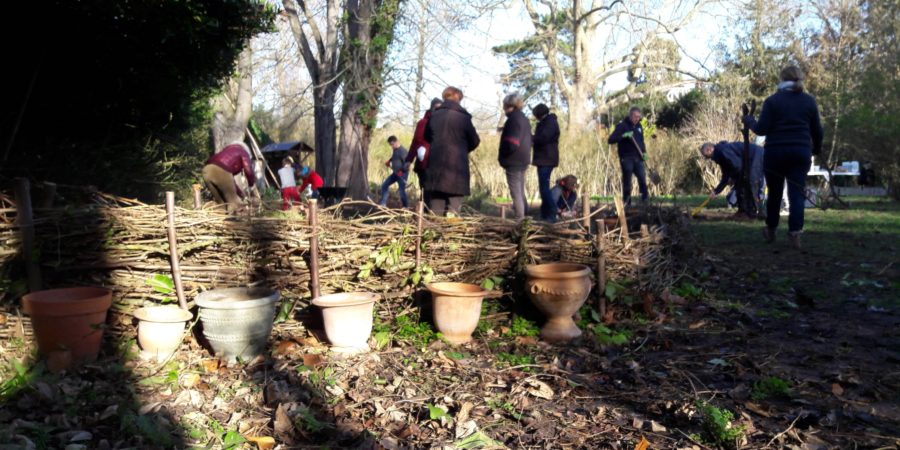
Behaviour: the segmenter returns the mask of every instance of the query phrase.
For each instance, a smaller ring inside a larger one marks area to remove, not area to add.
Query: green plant
[[[508,330],[503,334],[506,336],[537,336],[540,332],[540,330],[535,323],[528,320],[520,316],[516,316],[513,320]]]
[[[175,302],[176,300],[170,296],[175,293],[173,279],[167,275],[163,274],[154,274],[144,282],[156,292],[168,296],[163,298],[161,302],[165,304]]]
[[[703,290],[700,288],[687,281],[683,281],[680,285],[673,290],[674,294],[684,298],[700,299],[703,295]]]
[[[394,333],[394,338],[399,341],[405,342],[422,349],[435,340],[439,338],[439,333],[435,333],[432,329],[429,324],[422,322],[417,322],[408,315],[398,316],[395,320],[396,329]]]
[[[444,408],[432,405],[433,404],[427,404],[429,412],[429,416],[430,420],[438,420],[444,417],[448,416],[448,412]]]
[[[757,401],[772,398],[789,398],[791,393],[789,384],[785,381],[777,377],[768,376],[754,383],[751,395],[752,398]]]
[[[466,352],[447,351],[445,354],[449,358],[456,360],[469,358],[472,355]]]
[[[520,366],[534,364],[534,357],[530,355],[513,354],[511,353],[501,352],[496,355],[498,361],[504,363],[510,367]],[[525,367],[522,371],[530,371],[531,368]]]
[[[515,406],[511,403],[507,401],[503,401],[496,399],[489,399],[486,403],[488,407],[505,411],[518,421],[522,420],[524,416],[516,410]]]
[[[43,364],[36,365],[30,369],[21,364],[18,360],[11,359],[9,363],[11,372],[14,373],[12,377],[0,383],[0,401],[5,401],[18,392],[32,384],[36,379],[40,377],[43,372]]]
[[[608,345],[622,345],[628,342],[631,333],[627,330],[614,330],[602,324],[595,324],[590,327],[601,344]]]
[[[405,248],[408,244],[409,227],[405,227],[400,238],[392,239],[390,243],[382,247],[378,248],[370,254],[367,262],[360,267],[360,271],[357,274],[357,278],[361,280],[369,278],[376,269],[389,273],[395,272],[404,268],[401,264],[401,257]],[[407,268],[413,268],[410,264]],[[415,270],[425,270],[423,268]]]
[[[433,278],[434,272],[432,267],[426,264],[422,264],[422,265],[415,267],[407,279],[407,284],[414,286],[418,286],[421,282],[422,284],[426,284],[430,283]]]
[[[319,420],[308,407],[300,407],[299,414],[294,418],[294,426],[308,433],[317,433],[325,429],[327,425]]]
[[[497,287],[501,286],[505,278],[498,276],[492,276],[483,280],[480,285],[483,288],[490,291]]]
[[[703,433],[702,437],[704,442],[730,449],[736,448],[739,439],[743,437],[745,427],[741,426],[737,426],[733,424],[734,416],[732,412],[698,400],[696,404],[702,420]]]

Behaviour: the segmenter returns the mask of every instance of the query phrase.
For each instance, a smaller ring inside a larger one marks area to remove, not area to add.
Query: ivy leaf
[[[173,280],[169,276],[162,274],[156,274],[146,280],[146,284],[150,286],[158,293],[165,294],[169,294],[173,293],[174,288],[174,284]]]
[[[246,439],[243,438],[238,432],[234,431],[228,431],[223,438],[223,448],[227,450],[235,449],[242,445],[242,444],[246,443]]]
[[[492,290],[494,287],[494,282],[492,279],[488,278],[481,283],[481,287],[487,290]]]
[[[438,420],[443,417],[447,416],[447,411],[440,407],[435,406],[428,403],[429,415],[431,420]]]

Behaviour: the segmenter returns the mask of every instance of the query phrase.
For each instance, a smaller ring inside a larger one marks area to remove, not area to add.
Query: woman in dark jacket
[[[557,209],[552,200],[550,182],[553,169],[558,166],[559,160],[558,144],[560,136],[560,131],[556,115],[549,112],[549,108],[543,103],[533,107],[532,114],[538,120],[532,140],[533,146],[533,154],[532,165],[537,166],[538,184],[542,203],[541,208],[541,218],[546,221],[555,222],[557,217]]]
[[[789,208],[789,242],[795,248],[800,248],[800,237],[804,223],[805,191],[805,180],[811,165],[811,157],[821,151],[824,134],[815,98],[803,92],[803,73],[797,66],[788,66],[781,71],[781,82],[778,86],[778,91],[765,100],[758,122],[751,116],[743,117],[743,123],[757,135],[766,136],[764,162],[766,182],[770,193],[767,203],[767,216],[764,237],[767,242],[773,242],[779,219],[780,195],[787,181]]]
[[[446,87],[442,94],[443,104],[433,112],[425,131],[425,140],[431,144],[429,152],[425,189],[432,192],[429,207],[435,215],[444,215],[448,209],[453,213],[458,213],[461,206],[463,197],[470,194],[470,178],[468,154],[480,145],[480,139],[472,122],[471,115],[459,105],[463,97],[462,91],[454,87]]]
[[[499,148],[498,161],[505,170],[509,188],[513,202],[516,219],[523,219],[526,211],[525,186],[525,173],[531,161],[531,154],[532,140],[530,123],[522,111],[524,104],[522,97],[515,93],[506,96],[503,100],[503,108],[507,118],[502,131]]]

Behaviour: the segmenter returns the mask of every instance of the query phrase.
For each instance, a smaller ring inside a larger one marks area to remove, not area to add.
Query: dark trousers
[[[398,184],[398,188],[401,201],[404,208],[408,208],[408,201],[405,189],[407,180],[406,176],[399,176],[395,173],[393,173],[385,179],[381,187],[381,198],[380,203],[382,206],[386,206],[390,184],[396,183]]]
[[[426,206],[430,205],[431,191],[425,190],[424,186],[426,185],[427,177],[427,172],[423,171],[416,172],[418,178],[418,182],[420,187],[422,191],[422,196],[421,200],[423,201]]]
[[[764,157],[765,178],[769,193],[766,206],[767,213],[766,222],[767,226],[773,229],[778,226],[781,201],[785,183],[787,183],[787,188],[789,204],[789,231],[794,232],[803,230],[806,198],[806,177],[811,165],[811,150],[807,148],[777,148],[766,150]]]
[[[431,191],[431,197],[428,205],[433,214],[440,216],[444,216],[448,210],[453,213],[458,215],[462,204],[463,196],[435,191]]]
[[[556,221],[557,211],[552,198],[550,185],[551,175],[554,167],[550,166],[537,166],[538,183],[541,200],[541,219],[547,221]]]
[[[632,187],[632,175],[636,176],[642,201],[646,201],[649,197],[646,180],[645,167],[643,161],[636,157],[626,157],[619,160],[622,171],[623,195],[623,200],[626,206],[630,204]]]

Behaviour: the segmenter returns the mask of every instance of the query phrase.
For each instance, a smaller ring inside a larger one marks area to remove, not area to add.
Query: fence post
[[[166,195],[167,231],[169,246],[171,271],[174,284],[179,305],[183,310],[188,310],[182,283],[178,254],[177,249],[177,244],[174,215],[174,192],[167,190]]]
[[[423,227],[424,202],[420,200],[417,204],[417,226],[416,249],[415,258],[416,268],[419,268],[421,265],[421,251]]]
[[[500,204],[501,219],[506,219],[506,205],[504,204]]]
[[[590,233],[590,225],[591,227],[590,218],[590,214],[591,210],[590,205],[590,196],[585,195],[582,201],[582,223],[586,230]]]
[[[607,308],[607,301],[605,294],[607,281],[605,251],[605,223],[602,219],[596,221],[597,228],[596,241],[598,252],[597,265],[598,295],[598,312],[601,320],[605,317]]]
[[[618,226],[619,224],[622,239],[626,241],[630,239],[627,220],[626,211],[624,203],[621,199],[617,198],[614,200],[618,219]]]
[[[201,188],[200,184],[192,184],[192,191],[193,195],[194,209],[197,210],[202,209]]]
[[[318,298],[320,294],[319,285],[318,248],[318,236],[317,213],[317,199],[309,199],[309,222],[311,235],[310,236],[310,264],[309,264],[311,284],[311,294],[313,299]]]
[[[23,261],[25,265],[28,287],[30,292],[34,292],[40,290],[42,286],[40,268],[38,262],[34,259],[35,233],[33,219],[33,215],[29,180],[26,178],[15,178],[14,194],[17,212],[17,217],[16,221],[19,228],[21,243]]]

